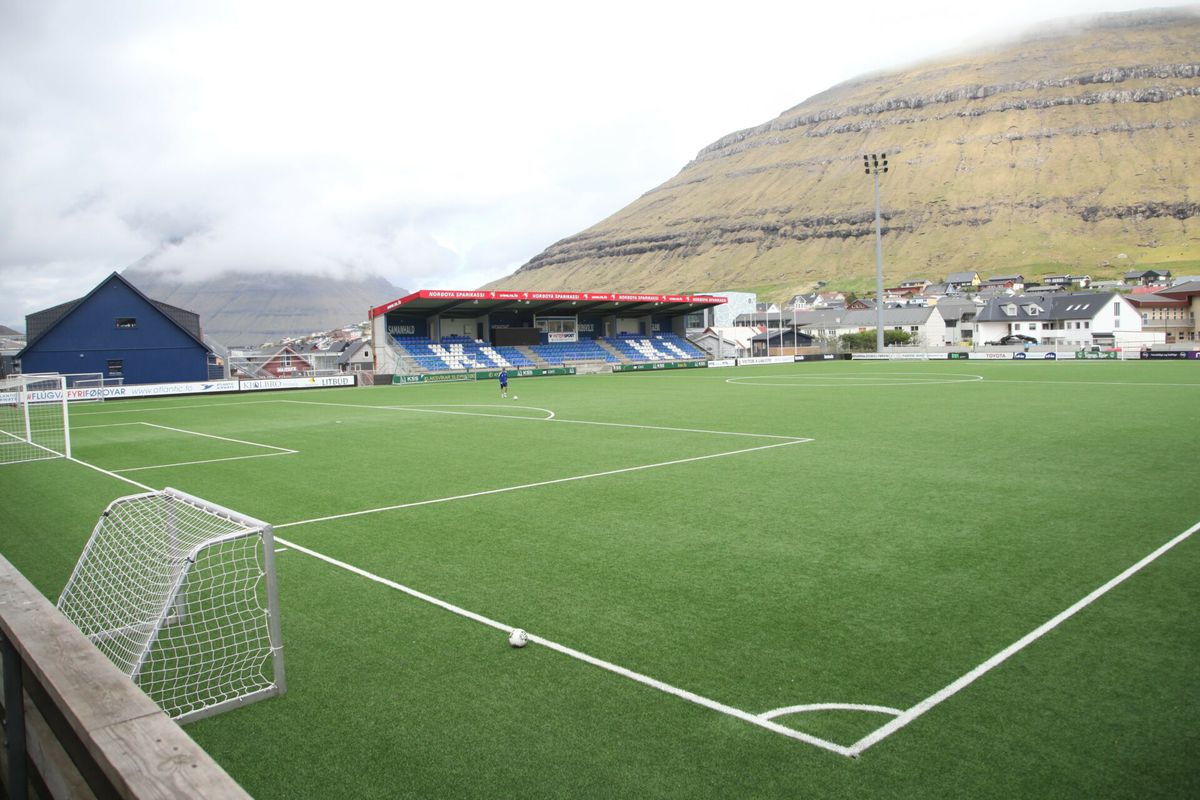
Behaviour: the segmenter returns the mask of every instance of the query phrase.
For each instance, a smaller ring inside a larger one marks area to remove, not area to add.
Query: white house
[[[692,341],[715,358],[748,357],[752,355],[752,339],[761,332],[755,327],[709,327],[699,334],[691,337]]]
[[[975,317],[975,343],[995,342],[1012,333],[1034,337],[1039,343],[1070,348],[1094,346],[1138,347],[1164,340],[1163,335],[1143,332],[1141,315],[1122,295],[1115,293],[1076,293],[1045,296],[1023,295],[992,298]]]
[[[876,310],[827,309],[796,313],[795,320],[802,330],[816,339],[835,340],[843,334],[863,332],[876,329],[877,317]],[[945,321],[935,307],[924,307],[915,306],[885,308],[883,314],[883,330],[901,330],[911,334],[915,344],[923,346],[938,346],[944,344],[946,329]]]
[[[353,342],[338,355],[338,365],[341,372],[372,370],[374,366],[373,350],[370,340],[359,339]]]

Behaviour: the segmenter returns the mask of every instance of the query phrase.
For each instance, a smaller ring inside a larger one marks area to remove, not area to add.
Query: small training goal
[[[71,456],[66,378],[56,375],[16,375],[0,378],[0,465]]]
[[[272,530],[268,524],[172,488],[114,499],[100,518],[57,604],[61,611],[172,718],[184,723],[285,692]]]

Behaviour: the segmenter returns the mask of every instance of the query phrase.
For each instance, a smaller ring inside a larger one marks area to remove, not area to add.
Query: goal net
[[[66,381],[61,375],[15,375],[0,379],[0,465],[71,456]]]
[[[123,386],[124,377],[111,377],[99,372],[89,373],[64,373],[63,376],[66,380],[68,389],[68,399],[71,403],[103,403],[113,387]]]
[[[285,692],[285,687],[271,525],[168,487],[161,491],[114,499],[100,518],[58,602],[58,608],[169,715],[182,723]]]

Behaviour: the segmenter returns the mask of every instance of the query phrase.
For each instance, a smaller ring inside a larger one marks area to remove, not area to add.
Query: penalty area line
[[[867,749],[911,722],[939,704],[953,696],[1008,659],[1056,628],[1063,623],[1188,538],[1200,529],[1198,522],[1043,624],[932,695],[921,701],[849,747],[847,754],[856,758]]]
[[[274,529],[279,529],[340,519],[468,499],[621,474],[689,463],[805,443],[812,441],[808,439],[798,439],[743,449],[654,463],[517,485],[446,497],[423,500],[305,520],[276,524]]]
[[[849,748],[775,723],[768,719],[671,685],[529,632],[527,640],[559,653],[717,712],[730,716],[775,733],[848,757],[852,755]],[[319,560],[473,621],[511,635],[514,627],[510,626],[316,551],[276,536],[275,542]]]

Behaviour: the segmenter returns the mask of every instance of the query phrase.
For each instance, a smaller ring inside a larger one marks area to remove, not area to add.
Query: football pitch
[[[505,401],[492,381],[109,402],[71,407],[74,459],[0,466],[0,551],[55,601],[101,511],[116,496],[171,486],[272,523],[275,533],[288,694],[186,726],[186,730],[256,798],[403,797],[1179,797],[1200,795],[1200,619],[1200,366],[1193,362],[831,363],[514,380]],[[527,648],[508,646],[511,628],[529,631]]]

